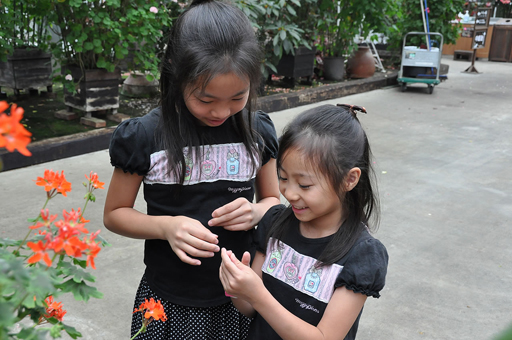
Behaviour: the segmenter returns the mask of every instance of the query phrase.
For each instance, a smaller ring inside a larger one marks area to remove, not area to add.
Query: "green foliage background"
[[[450,21],[456,18],[458,13],[463,11],[465,0],[428,0],[427,4],[429,11],[428,16],[430,32],[437,32],[442,34],[444,39],[444,43],[454,44],[459,36],[460,25],[457,24],[451,25]],[[409,32],[424,32],[424,29],[420,2],[417,0],[396,0],[401,10],[402,19],[396,22],[397,30],[390,32],[389,39],[389,43],[393,49],[401,49],[403,36]],[[425,39],[419,36],[411,38],[412,44],[418,44]]]

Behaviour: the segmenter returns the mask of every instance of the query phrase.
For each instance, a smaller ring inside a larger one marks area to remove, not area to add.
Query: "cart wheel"
[[[430,84],[428,86],[428,90],[429,94],[432,94],[434,90],[434,86]]]
[[[401,85],[401,91],[404,92],[405,92],[407,88],[407,84],[404,82],[402,82]]]

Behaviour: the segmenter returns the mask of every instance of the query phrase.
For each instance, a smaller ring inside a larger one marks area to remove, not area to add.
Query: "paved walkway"
[[[322,103],[351,103],[365,106],[369,113],[361,118],[372,144],[382,206],[381,226],[376,236],[386,245],[390,255],[390,263],[386,286],[380,299],[367,301],[360,327],[358,340],[409,340],[413,339],[444,340],[489,340],[512,322],[510,290],[512,286],[512,203],[511,146],[512,116],[512,63],[477,61],[478,75],[461,73],[470,63],[446,58],[442,61],[450,66],[448,80],[436,87],[432,96],[427,93],[426,85],[413,85],[404,93],[394,87],[327,101]],[[143,241],[124,238],[111,233],[102,226],[102,212],[106,191],[98,191],[96,203],[89,204],[85,216],[90,219],[89,230],[100,229],[113,246],[102,251],[97,258],[97,288],[104,293],[104,299],[82,303],[65,296],[66,322],[81,331],[85,339],[103,340],[128,339],[133,296],[143,271],[142,254]],[[31,181],[42,175],[45,168],[63,171],[74,188],[67,198],[58,196],[48,207],[55,212],[82,205],[84,174],[94,171],[108,184],[112,171],[106,150],[34,166],[0,173],[0,237],[20,238],[27,230],[26,218],[35,216],[44,202],[44,192]],[[296,114],[319,103],[270,114],[279,131]],[[141,195],[134,208],[145,211],[144,202]]]

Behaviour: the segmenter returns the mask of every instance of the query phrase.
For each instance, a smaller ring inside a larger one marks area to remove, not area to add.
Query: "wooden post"
[[[476,48],[474,49],[473,50],[472,60],[471,65],[463,72],[470,73],[481,73],[479,72],[478,72],[474,64],[475,64],[477,50]]]
[[[476,10],[474,26],[472,46],[473,50],[471,65],[463,72],[468,73],[479,73],[474,64],[475,64],[477,50],[485,47],[486,37],[488,29],[490,18],[490,8],[477,8]]]

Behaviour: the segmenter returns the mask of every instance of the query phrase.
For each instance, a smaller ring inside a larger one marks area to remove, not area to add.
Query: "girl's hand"
[[[257,209],[257,205],[249,202],[246,198],[238,198],[237,199],[213,211],[212,216],[213,217],[208,223],[209,226],[223,226],[226,230],[235,231],[250,230],[259,222],[262,216],[261,212]]]
[[[251,256],[248,252],[244,252],[241,263],[232,252],[222,248],[221,253],[222,262],[219,271],[219,276],[226,293],[233,297],[240,298],[250,303],[257,297],[260,296],[261,289],[264,289],[263,283],[261,279],[249,266]]]
[[[214,252],[220,251],[218,244],[218,235],[214,234],[195,219],[183,216],[177,216],[172,218],[172,223],[167,223],[168,219],[163,227],[165,237],[168,241],[172,249],[183,262],[193,265],[200,265],[202,261],[189,257],[202,257],[206,258],[214,256]]]

